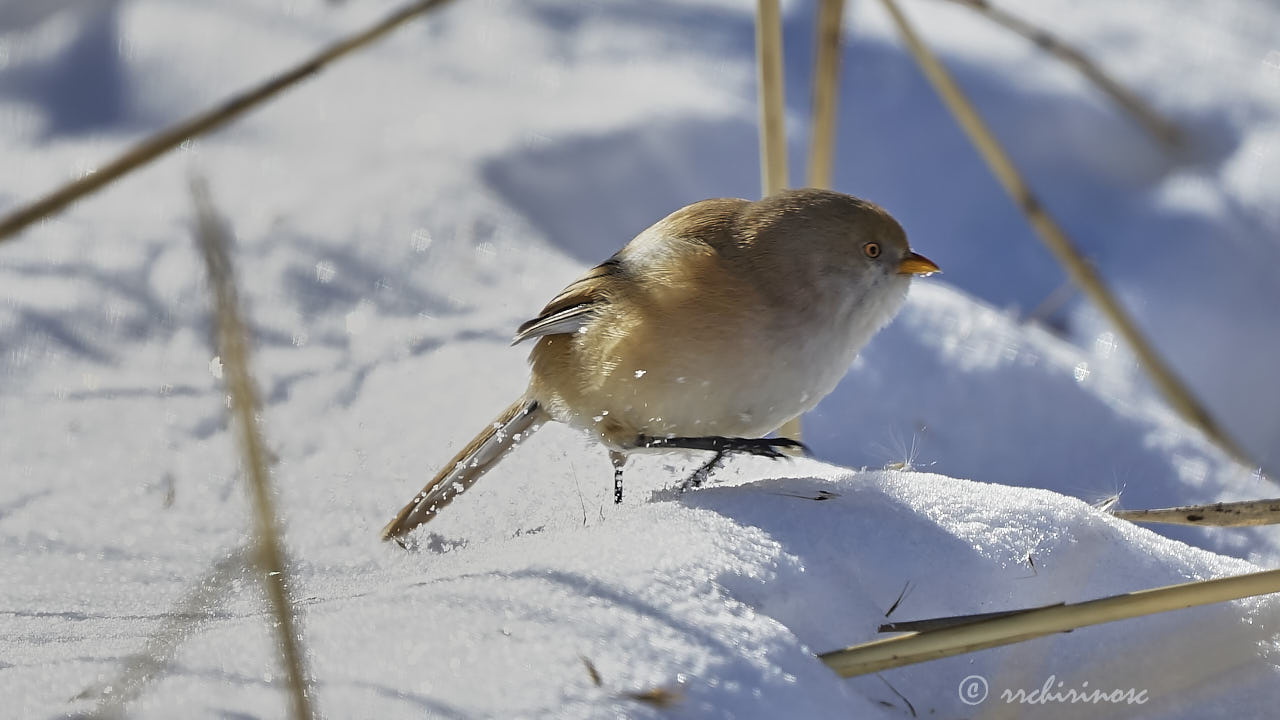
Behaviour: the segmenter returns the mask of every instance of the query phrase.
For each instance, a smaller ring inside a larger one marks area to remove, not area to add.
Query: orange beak
[[[934,273],[941,272],[939,267],[929,259],[915,252],[909,252],[900,263],[897,270],[897,274],[908,275],[929,275]]]

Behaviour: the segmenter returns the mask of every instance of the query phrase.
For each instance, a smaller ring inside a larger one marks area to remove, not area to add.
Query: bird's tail
[[[540,427],[549,417],[536,400],[523,397],[515,402],[483,430],[465,447],[383,528],[381,536],[384,541],[401,538],[418,526],[429,521],[445,506],[466,490],[522,439]]]

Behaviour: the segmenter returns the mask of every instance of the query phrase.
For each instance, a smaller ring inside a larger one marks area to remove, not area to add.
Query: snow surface
[[[1034,717],[1268,717],[1277,702],[1276,601],[1252,600],[1128,621],[846,681],[836,678],[812,654],[869,639],[905,586],[894,620],[1067,601],[1274,566],[1280,558],[1275,530],[1143,529],[1105,517],[1084,503],[1119,492],[1124,507],[1143,507],[1274,496],[1276,486],[1233,464],[1170,413],[1143,381],[1128,352],[1078,297],[1048,317],[1055,332],[1024,320],[1063,278],[932,96],[876,3],[850,3],[837,187],[885,204],[946,275],[915,283],[903,314],[866,348],[843,383],[805,422],[817,460],[734,460],[708,489],[678,497],[668,490],[697,458],[660,455],[633,460],[625,505],[613,507],[606,456],[563,427],[547,427],[421,533],[415,554],[378,543],[375,532],[433,471],[524,387],[524,350],[505,347],[512,329],[575,275],[668,211],[701,197],[757,194],[752,3],[461,0],[239,121],[0,247],[0,691],[5,717],[48,718],[90,709],[79,692],[112,676],[206,569],[246,537],[246,509],[208,336],[206,288],[190,230],[189,174],[205,176],[238,238],[236,256],[258,343],[254,356],[320,709],[329,717],[1020,717],[1034,714],[996,699],[1000,689],[1038,689],[1051,674],[1068,687],[1146,688],[1145,706],[1036,706]],[[956,6],[920,2],[908,6],[1056,213],[1210,405],[1265,463],[1280,464],[1276,328],[1280,160],[1280,8],[1260,1],[1085,3],[1053,0],[1018,9],[1078,43],[1191,131],[1191,145],[1171,159],[1073,73]],[[390,10],[392,2],[138,0],[31,4],[0,1],[0,211],[88,171],[123,147]],[[262,600],[247,574],[181,649],[172,672],[129,709],[137,717],[279,717],[285,709]],[[803,157],[812,7],[785,5],[792,157]],[[987,678],[993,698],[971,708],[956,690],[969,674]],[[666,710],[627,697],[657,687],[680,694]]]

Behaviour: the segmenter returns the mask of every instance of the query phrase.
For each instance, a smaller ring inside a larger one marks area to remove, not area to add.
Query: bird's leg
[[[622,503],[623,491],[622,479],[623,477],[623,469],[627,458],[624,453],[614,451],[610,451],[610,459],[614,468],[614,500],[616,505]]]
[[[786,457],[778,448],[800,448],[805,454],[809,454],[808,448],[801,442],[788,438],[736,438],[716,436],[696,437],[663,437],[639,436],[637,443],[640,447],[703,450],[715,452],[713,458],[702,465],[688,478],[680,486],[681,493],[691,487],[699,487],[706,479],[723,461],[730,452],[741,452],[775,459]]]

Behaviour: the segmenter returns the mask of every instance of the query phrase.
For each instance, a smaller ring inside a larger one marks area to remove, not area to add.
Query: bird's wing
[[[549,335],[575,333],[583,327],[600,307],[609,301],[608,288],[622,272],[620,261],[616,256],[593,268],[562,291],[545,306],[538,316],[526,322],[519,327],[511,345],[515,345],[528,339]]]
[[[721,251],[730,249],[738,241],[734,232],[735,222],[750,201],[730,198],[707,200],[682,208],[643,232],[607,261],[593,268],[551,300],[538,316],[520,326],[513,340],[513,345],[530,338],[579,332],[615,294],[635,292],[635,280],[640,279],[655,286],[680,285],[698,263],[691,263],[691,256],[713,257]]]

